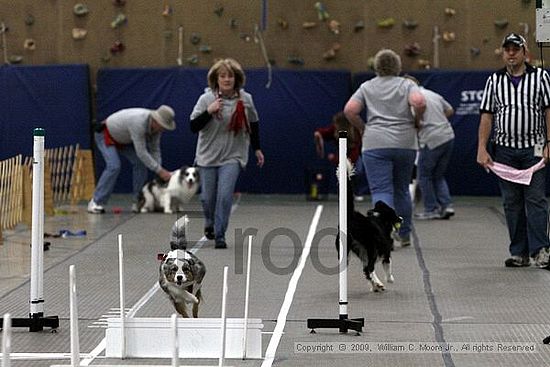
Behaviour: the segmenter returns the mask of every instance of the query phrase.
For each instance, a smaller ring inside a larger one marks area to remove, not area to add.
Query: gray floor
[[[323,209],[315,232],[335,227],[337,222],[337,203],[334,198],[321,202],[306,202],[303,196],[267,196],[243,195],[236,206],[228,233],[228,250],[215,250],[212,242],[201,242],[203,224],[196,199],[185,209],[191,214],[190,237],[200,248],[196,253],[206,264],[208,271],[203,287],[204,299],[201,317],[220,317],[222,266],[230,266],[227,317],[243,317],[245,265],[242,248],[235,243],[234,233],[257,233],[252,254],[251,302],[249,316],[263,319],[263,356],[269,348],[275,354],[264,360],[229,359],[226,365],[237,366],[513,366],[550,366],[550,346],[542,344],[542,339],[550,334],[550,272],[534,268],[508,269],[502,265],[507,253],[507,234],[499,198],[456,197],[457,215],[448,221],[419,221],[415,223],[414,244],[409,248],[396,248],[393,254],[395,281],[382,293],[369,292],[357,259],[351,257],[348,278],[349,317],[366,319],[363,332],[342,334],[334,329],[317,329],[313,335],[305,324],[308,318],[338,319],[338,288],[337,261],[333,238],[327,236],[314,240],[300,276],[295,273],[317,206]],[[97,358],[86,361],[86,365],[171,365],[170,357],[154,360],[132,359],[106,359],[99,345],[105,336],[103,318],[118,307],[118,275],[117,234],[123,234],[125,249],[126,305],[135,306],[157,281],[157,253],[167,251],[170,228],[176,215],[129,213],[128,197],[118,195],[111,204],[125,208],[121,214],[88,215],[83,204],[46,219],[45,233],[57,233],[63,229],[88,231],[85,237],[48,238],[52,248],[44,253],[44,283],[45,315],[59,315],[61,325],[55,334],[48,329],[33,334],[22,328],[13,328],[11,367],[71,364],[67,357],[70,352],[68,269],[74,263],[77,274],[80,350],[83,355],[99,351]],[[4,244],[0,246],[0,312],[20,318],[29,317],[30,230],[22,226],[4,234]],[[168,317],[174,311],[162,292],[157,292],[135,312],[135,317]],[[496,348],[515,345],[529,346],[534,352],[505,352]],[[321,348],[333,348],[334,352],[302,353],[299,349],[306,345]],[[182,360],[181,365],[217,365],[217,360]],[[65,359],[38,359],[38,353],[45,353]],[[449,346],[450,352],[435,350],[436,346]],[[284,330],[277,343],[276,330]],[[368,204],[363,203],[358,206],[364,211]],[[290,307],[284,315],[285,300]]]

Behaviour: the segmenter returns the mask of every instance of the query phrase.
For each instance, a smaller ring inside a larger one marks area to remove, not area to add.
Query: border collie
[[[386,282],[393,283],[394,279],[391,266],[391,252],[393,248],[393,240],[391,236],[392,231],[398,229],[402,222],[402,218],[396,214],[395,210],[390,207],[385,203],[381,201],[376,202],[374,208],[370,210],[364,215],[354,209],[354,205],[352,185],[350,177],[353,173],[353,169],[348,165],[348,174],[347,183],[348,187],[347,208],[347,253],[351,251],[361,259],[365,276],[371,286],[371,290],[376,292],[385,290],[385,286],[376,275],[375,268],[375,263],[381,258],[386,277]],[[339,236],[336,240],[337,249],[339,252]]]
[[[144,186],[141,191],[138,200],[138,212],[144,213],[149,212],[163,212],[169,214],[183,209],[182,205],[188,202],[191,198],[197,192],[200,185],[199,178],[199,170],[195,167],[185,166],[173,172],[172,176],[168,182],[164,182],[158,178],[148,182]]]

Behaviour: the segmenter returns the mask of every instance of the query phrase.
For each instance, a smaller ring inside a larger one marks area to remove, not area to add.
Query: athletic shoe
[[[396,231],[393,231],[391,235],[392,239],[395,241],[400,243],[401,247],[406,247],[411,245],[411,243],[410,234],[404,236],[400,236]],[[393,243],[392,245],[392,251],[393,249]]]
[[[92,198],[88,204],[87,208],[87,212],[89,213],[96,214],[101,214],[105,213],[105,211],[104,207],[96,203]]]
[[[453,207],[449,206],[448,206],[441,211],[441,219],[451,219],[449,218],[455,215],[455,213]]]
[[[223,240],[216,240],[215,247],[217,249],[223,249],[227,248],[227,245],[225,241]]]
[[[414,216],[415,219],[420,220],[428,220],[439,219],[441,218],[441,214],[438,212],[424,212],[420,213],[416,213]]]
[[[533,257],[534,261],[534,265],[540,268],[545,268],[549,266],[550,262],[550,249],[547,247],[545,247],[540,249],[536,256]]]
[[[209,240],[211,240],[215,238],[214,228],[212,227],[205,227],[204,229],[204,233],[205,237]]]
[[[530,266],[530,261],[529,257],[523,256],[519,256],[515,255],[505,260],[505,266],[508,267],[526,267]]]

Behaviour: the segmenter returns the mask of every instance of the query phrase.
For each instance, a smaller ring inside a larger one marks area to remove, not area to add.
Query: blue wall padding
[[[374,76],[373,72],[352,75],[347,71],[274,70],[270,88],[266,88],[268,77],[267,69],[246,69],[247,81],[245,89],[252,93],[260,118],[260,137],[267,164],[261,169],[257,168],[252,151],[248,166],[239,181],[237,189],[245,192],[262,193],[305,193],[305,177],[307,171],[335,172],[327,160],[316,157],[313,141],[313,129],[330,123],[332,115],[341,110],[350,96],[363,81]],[[38,126],[46,129],[46,149],[79,143],[83,149],[91,148],[91,102],[88,65],[16,66],[0,66],[0,85],[4,92],[0,94],[0,160],[20,154],[32,155],[32,130]],[[97,80],[96,117],[100,121],[119,109],[130,107],[156,108],[161,104],[171,105],[176,111],[177,130],[164,134],[162,142],[164,165],[169,169],[193,164],[197,137],[189,128],[189,116],[194,105],[206,86],[207,69],[165,68],[140,68],[124,69],[104,68],[99,70]],[[424,86],[441,94],[452,104],[456,112],[451,121],[456,133],[455,148],[447,176],[452,195],[498,195],[497,179],[493,174],[487,174],[476,162],[479,115],[478,108],[485,82],[491,71],[429,71],[412,72]],[[130,170],[126,161],[115,192],[129,192],[131,185]],[[336,192],[335,175],[329,174],[331,191]],[[102,159],[95,155],[98,174],[103,168]],[[326,150],[335,151],[335,146],[328,144]]]
[[[313,132],[316,127],[330,123],[332,115],[342,109],[350,93],[351,73],[343,71],[274,71],[270,88],[265,88],[268,78],[267,71],[263,69],[245,71],[247,79],[245,89],[252,94],[260,117],[260,132],[262,148],[266,159],[265,167],[258,169],[252,151],[249,163],[238,184],[238,190],[257,193],[304,193],[304,170],[313,165],[327,165],[324,161],[316,158],[313,142]],[[198,98],[206,86],[206,69],[196,69],[169,68],[165,69],[101,69],[98,74],[97,115],[99,120],[122,108],[137,107],[157,108],[161,104],[169,104],[176,111],[177,131],[164,133],[162,141],[163,163],[168,169],[175,169],[185,164],[190,165],[194,160],[197,136],[189,130],[189,116]],[[129,192],[131,187],[130,175],[122,173],[115,190],[119,192]],[[99,173],[102,168],[102,159],[97,159]],[[123,172],[130,172],[126,164]]]
[[[90,149],[91,144],[90,131],[90,115],[89,68],[85,65],[18,66],[11,65],[0,67],[0,87],[2,91],[0,95],[0,159],[5,159],[20,154],[31,157],[33,153],[33,132],[34,128],[40,127],[45,129],[45,148],[51,148],[72,145],[78,143],[82,149]]]

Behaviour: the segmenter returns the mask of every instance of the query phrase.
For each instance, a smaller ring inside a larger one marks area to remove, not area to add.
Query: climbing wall
[[[439,49],[439,67],[445,69],[491,69],[500,66],[500,58],[495,53],[503,36],[510,31],[525,33],[534,53],[538,59],[533,33],[535,22],[535,0],[529,0],[414,0],[327,0],[319,2],[311,0],[255,0],[89,0],[80,2],[76,0],[0,0],[0,19],[5,25],[3,36],[6,48],[2,46],[1,61],[26,64],[87,63],[95,70],[100,67],[165,67],[170,66],[209,67],[215,58],[233,56],[247,67],[262,67],[267,60],[282,68],[347,69],[353,71],[365,71],[370,58],[382,47],[391,47],[403,56],[404,69],[411,70],[433,67]],[[259,39],[255,33],[255,24],[261,29],[268,57],[262,54]],[[439,30],[439,36],[433,34],[435,25]]]

